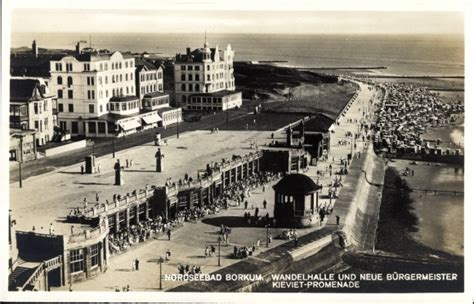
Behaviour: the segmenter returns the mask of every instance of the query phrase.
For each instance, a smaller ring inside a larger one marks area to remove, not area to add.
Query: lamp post
[[[115,134],[113,138],[113,149],[112,154],[113,152],[113,157],[115,160],[115,139],[117,135]]]
[[[266,229],[266,246],[268,249],[269,245],[269,224],[267,224],[265,225]]]
[[[177,118],[176,129],[176,134],[178,140],[179,138],[179,113],[177,113],[176,118]]]
[[[19,164],[19,187],[22,188],[22,162],[20,159]]]
[[[222,239],[221,236],[218,236],[218,240],[217,238],[218,244],[218,266],[221,266],[220,253],[221,243]]]
[[[162,290],[162,265],[164,261],[163,257],[160,256],[158,260],[159,266],[159,290]]]

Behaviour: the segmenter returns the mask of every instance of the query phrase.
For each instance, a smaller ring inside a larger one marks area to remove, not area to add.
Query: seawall
[[[384,178],[384,164],[383,160],[377,157],[373,151],[372,146],[359,156],[352,161],[349,173],[346,177],[338,199],[336,203],[336,209],[338,213],[342,213],[342,226],[341,231],[345,234],[346,242],[356,250],[362,250],[373,249],[376,239],[376,232],[379,215]]]

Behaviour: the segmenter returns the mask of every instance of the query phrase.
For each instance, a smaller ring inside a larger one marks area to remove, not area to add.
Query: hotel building
[[[233,65],[234,51],[229,44],[222,52],[218,47],[210,48],[206,39],[203,48],[196,49],[192,52],[190,48],[187,48],[186,54],[177,54],[174,69],[175,91],[175,103],[188,110],[197,110],[220,111],[241,107],[242,103],[241,92],[235,92],[235,82]]]

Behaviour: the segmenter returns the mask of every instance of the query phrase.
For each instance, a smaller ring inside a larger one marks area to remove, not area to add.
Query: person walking
[[[338,215],[336,215],[336,225],[339,226],[340,218],[340,216]]]
[[[171,229],[168,229],[167,234],[169,242],[171,239]]]
[[[99,162],[97,165],[97,173],[101,173],[101,166]]]
[[[84,175],[84,165],[81,165],[81,174]]]
[[[139,268],[139,260],[137,257],[135,260],[135,270],[137,270],[138,272]]]
[[[244,203],[244,208],[247,209],[248,207],[248,202],[246,199]]]
[[[267,203],[267,202],[264,198],[263,204],[263,208],[266,209]]]
[[[171,253],[170,249],[167,249],[165,257],[166,261],[169,261],[171,257]]]

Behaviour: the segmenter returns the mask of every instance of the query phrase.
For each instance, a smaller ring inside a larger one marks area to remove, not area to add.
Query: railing
[[[68,243],[73,243],[80,242],[85,240],[92,239],[96,238],[100,236],[105,232],[107,231],[106,226],[106,221],[101,222],[98,227],[95,228],[91,230],[85,230],[81,233],[75,234],[70,235],[68,239]]]
[[[207,187],[216,180],[221,178],[222,173],[233,169],[238,166],[254,161],[262,157],[263,153],[264,152],[259,151],[245,155],[234,160],[227,160],[221,163],[216,167],[211,168],[212,174],[191,182],[185,182],[180,185],[176,183],[166,186],[169,195],[177,194],[180,191],[203,187]],[[97,207],[92,207],[89,209],[84,211],[77,216],[83,216],[87,218],[92,218],[104,213],[109,214],[114,213],[123,206],[128,206],[132,204],[136,204],[137,201],[149,198],[154,194],[155,187],[153,186],[149,189],[141,189],[132,194],[116,200],[107,204],[102,204]],[[74,242],[81,240],[92,238],[95,232],[93,229],[88,237],[86,233],[70,236],[69,241]]]
[[[36,269],[30,276],[23,285],[18,288],[18,289],[23,290],[29,285],[34,286],[39,277],[44,274],[45,271],[49,271],[51,269],[61,266],[62,262],[62,256],[60,255],[58,256],[53,258],[46,261],[41,262]]]

